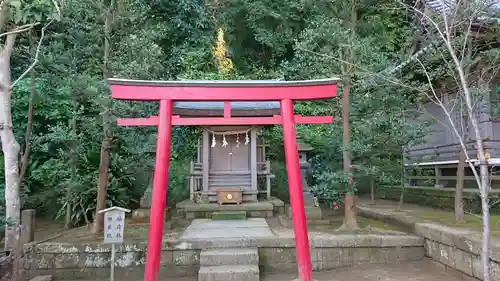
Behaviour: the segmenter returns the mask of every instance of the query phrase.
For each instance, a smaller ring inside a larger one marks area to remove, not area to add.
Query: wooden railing
[[[195,195],[201,193],[203,190],[203,169],[202,163],[196,163],[193,161],[190,162],[189,174],[187,177],[190,193],[190,200],[194,201]],[[269,160],[265,162],[258,162],[257,165],[258,174],[257,172],[258,188],[258,193],[265,193],[268,200],[271,198],[271,179],[276,176],[271,172],[271,165]]]
[[[457,180],[457,176],[440,176],[430,175],[428,176],[405,176],[405,179],[409,179],[409,180],[413,179],[418,180],[433,180],[437,178],[441,180]],[[475,181],[476,180],[474,176],[464,176],[464,180],[473,181]],[[498,175],[491,175],[490,178],[490,180],[500,180],[500,176]]]
[[[457,180],[457,176],[444,176],[439,174],[437,175],[421,175],[417,176],[409,175],[405,175],[404,180],[405,178],[405,185],[410,186],[424,186],[433,185],[436,187],[454,187]],[[499,188],[500,180],[500,175],[490,175],[491,187],[494,188]],[[464,180],[466,183],[475,182],[475,176],[464,176]]]

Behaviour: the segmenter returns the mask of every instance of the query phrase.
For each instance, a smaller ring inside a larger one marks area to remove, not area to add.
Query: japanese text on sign
[[[113,210],[106,213],[105,212],[104,231],[104,243],[122,243],[123,241],[124,223],[125,213],[117,210]]]

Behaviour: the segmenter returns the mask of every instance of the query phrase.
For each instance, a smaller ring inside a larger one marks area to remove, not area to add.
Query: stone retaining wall
[[[482,239],[478,232],[470,230],[453,228],[434,223],[423,221],[402,213],[398,213],[389,211],[383,211],[378,209],[358,206],[358,212],[360,215],[393,223],[398,223],[403,226],[412,227],[414,233],[425,239],[425,252],[427,256],[443,265],[447,271],[455,275],[464,280],[483,280],[480,255]],[[490,280],[495,281],[500,281],[500,244],[492,242],[490,246]]]
[[[248,217],[261,218],[270,218],[274,216],[274,214],[283,214],[285,211],[285,205],[283,201],[277,198],[273,198],[270,200],[248,203],[244,203],[240,205],[231,205],[205,204],[196,203],[190,200],[186,200],[178,203],[176,205],[177,214],[185,219],[190,220],[197,218],[211,218],[213,212],[230,211],[245,211]]]
[[[454,204],[455,188],[442,188],[418,186],[409,186],[405,188],[404,201],[408,203],[412,203],[421,205],[425,205],[439,208],[453,210],[454,208]],[[478,190],[476,189],[465,189],[463,195],[464,208],[468,211],[473,212],[481,212],[481,205]],[[398,201],[401,193],[401,186],[379,186],[376,190],[376,197],[382,199]],[[499,200],[499,194],[500,190],[493,190],[490,195],[493,201]]]
[[[6,253],[0,253],[0,281],[7,281],[11,280],[12,276],[11,276],[13,265],[13,263],[11,257],[4,254]]]
[[[398,236],[368,235],[337,235],[328,237],[311,239],[311,259],[314,270],[324,270],[364,263],[386,263],[422,259],[424,255],[423,239],[415,236],[402,235]],[[199,264],[200,249],[239,247],[257,247],[259,250],[260,266],[262,270],[285,270],[297,268],[293,237],[281,237],[274,239],[247,239],[229,240],[225,239],[209,241],[165,241],[162,248],[160,275],[176,277],[194,275],[198,274]],[[24,265],[27,278],[37,275],[52,275],[56,278],[105,278],[109,276],[110,258],[110,246],[97,244],[79,245],[60,243],[46,243],[36,244],[32,243],[25,246],[25,258]],[[115,279],[122,280],[129,278],[142,278],[144,270],[146,242],[125,244],[117,248]]]

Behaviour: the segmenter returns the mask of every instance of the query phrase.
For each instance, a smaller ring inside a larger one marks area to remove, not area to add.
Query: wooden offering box
[[[242,201],[242,189],[234,188],[226,188],[222,189],[218,189],[217,192],[217,199],[219,204],[233,203],[240,204]]]

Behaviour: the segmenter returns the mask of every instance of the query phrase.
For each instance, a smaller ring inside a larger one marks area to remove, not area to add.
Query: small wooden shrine
[[[259,192],[264,194],[265,198],[270,199],[272,173],[270,167],[270,162],[266,160],[266,146],[261,134],[263,125],[241,125],[239,126],[210,126],[202,127],[202,132],[199,138],[195,160],[191,162],[189,184],[191,200],[200,203],[217,202],[217,190],[242,189],[242,202],[257,202]],[[202,117],[224,116],[224,102],[177,102],[174,106],[174,113],[186,118],[195,116]],[[280,102],[230,102],[231,116],[266,116],[271,117],[280,113]]]

